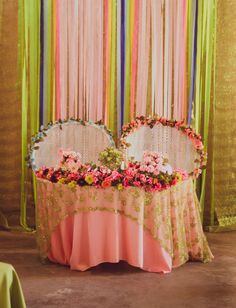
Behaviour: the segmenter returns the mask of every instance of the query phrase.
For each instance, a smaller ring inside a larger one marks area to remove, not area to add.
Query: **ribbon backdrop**
[[[192,106],[194,87],[196,49],[196,28],[197,0],[183,1],[134,0],[130,1],[120,0],[91,0],[81,1],[41,0],[41,54],[42,58],[40,80],[40,121],[42,125],[59,118],[76,117],[93,120],[103,120],[112,130],[115,135],[120,132],[123,123],[131,120],[136,115],[146,115],[159,114],[169,118],[185,119],[191,122],[191,114],[188,119],[188,105]]]

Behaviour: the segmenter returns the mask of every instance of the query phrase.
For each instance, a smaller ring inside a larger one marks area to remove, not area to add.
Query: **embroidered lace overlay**
[[[150,234],[172,258],[174,267],[182,264],[189,259],[198,260],[205,262],[209,261],[213,258],[204,234],[202,228],[199,211],[199,203],[194,190],[192,178],[190,178],[165,191],[147,192],[142,189],[134,187],[130,187],[120,192],[116,188],[96,189],[98,188],[88,186],[71,188],[64,184],[53,183],[41,179],[37,179],[37,204],[36,208],[37,238],[41,256],[46,258],[50,248],[50,240],[52,233],[59,224],[66,218],[75,214],[84,212],[105,211],[124,216],[143,226],[144,230]]]

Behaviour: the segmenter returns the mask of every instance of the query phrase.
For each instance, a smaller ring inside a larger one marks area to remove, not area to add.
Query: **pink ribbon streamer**
[[[134,116],[135,112],[135,98],[136,90],[137,70],[137,66],[138,46],[138,41],[139,21],[139,2],[138,0],[135,2],[134,13],[134,31],[133,36],[132,55],[131,74],[131,109],[130,107],[131,114],[131,118]]]
[[[60,88],[60,101],[61,118],[65,120],[68,116],[67,110],[68,94],[68,64],[67,66],[68,50],[67,48],[68,44],[68,31],[67,26],[68,22],[67,17],[68,8],[67,5],[68,1],[59,1],[57,2],[58,6],[57,5],[58,12],[58,16],[60,24],[59,28],[60,30],[60,38],[59,43],[60,41],[59,62],[59,71],[60,75],[58,77],[60,84],[59,88]]]
[[[72,1],[68,1],[68,25],[67,23],[68,31],[68,78],[69,76],[68,85],[68,94],[69,100],[68,104],[69,108],[68,112],[70,117],[77,117],[78,95],[78,39],[78,1],[74,0],[70,0]]]
[[[140,3],[141,5],[139,9],[139,19],[140,23],[138,43],[138,57],[137,80],[137,86],[136,115],[145,115],[146,113],[147,93],[148,71],[149,52],[150,44],[150,1],[142,0]]]
[[[59,11],[60,7],[59,4],[60,0],[57,0],[56,3],[56,77],[56,118],[57,120],[61,118],[61,111],[60,92],[61,92],[60,87],[60,15]]]

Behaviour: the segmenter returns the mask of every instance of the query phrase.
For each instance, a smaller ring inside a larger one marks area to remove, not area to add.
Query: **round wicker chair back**
[[[181,169],[185,170],[189,173],[191,173],[197,168],[199,168],[200,155],[194,147],[193,142],[186,134],[174,127],[169,126],[165,126],[159,123],[152,128],[145,124],[141,126],[134,131],[130,133],[124,138],[125,142],[129,143],[130,145],[126,150],[126,157],[134,157],[134,159],[138,161],[142,161],[143,153],[146,150],[153,151],[161,153],[168,158],[169,162],[174,169]]]
[[[34,143],[31,153],[31,164],[34,171],[43,166],[52,167],[56,167],[60,159],[59,154],[60,149],[79,152],[82,156],[82,162],[98,162],[99,153],[109,146],[114,146],[114,142],[112,137],[103,125],[98,125],[88,122],[84,123],[80,121],[71,120],[66,122],[53,124],[50,128],[39,134],[43,134],[40,142]]]

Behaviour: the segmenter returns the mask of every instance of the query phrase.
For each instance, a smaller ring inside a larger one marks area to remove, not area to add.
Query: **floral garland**
[[[129,123],[123,126],[122,130],[122,134],[120,140],[120,147],[125,149],[131,145],[125,141],[127,136],[135,131],[139,128],[144,125],[148,126],[152,129],[155,125],[162,124],[163,126],[167,126],[175,128],[179,130],[185,134],[191,140],[196,151],[199,155],[199,159],[197,159],[193,162],[199,163],[199,168],[195,168],[192,172],[189,173],[190,176],[197,177],[202,173],[202,169],[206,168],[207,158],[207,154],[204,150],[204,147],[201,139],[201,135],[196,133],[190,126],[186,126],[183,121],[169,120],[162,117],[152,117],[154,118],[149,117],[139,116]]]
[[[117,149],[113,147],[107,147],[105,150],[99,153],[99,161],[102,165],[107,167],[111,169],[116,169],[120,167],[124,164],[124,153],[118,149]]]
[[[38,143],[42,142],[47,136],[47,131],[53,127],[55,126],[59,126],[62,131],[63,127],[63,123],[64,124],[71,122],[76,122],[84,126],[90,125],[94,126],[98,126],[99,128],[104,130],[108,135],[110,139],[112,145],[115,145],[111,131],[105,126],[101,120],[95,122],[91,121],[85,121],[81,119],[79,119],[71,118],[67,120],[63,120],[59,119],[58,121],[53,122],[49,122],[47,126],[42,125],[37,133],[31,137],[31,143],[29,146],[29,151],[27,156],[25,159],[27,162],[29,167],[31,167],[35,172],[36,168],[34,160],[34,151],[39,149],[39,147]]]
[[[58,167],[52,168],[43,167],[36,171],[35,173],[38,178],[45,179],[55,183],[66,184],[73,189],[78,186],[92,186],[99,188],[115,187],[119,190],[122,190],[128,187],[138,187],[142,188],[146,191],[159,191],[167,189],[181,181],[186,180],[188,176],[187,172],[180,170],[175,170],[173,171],[169,164],[167,164],[159,154],[152,152],[145,152],[143,162],[129,162],[126,168],[122,169],[121,166],[112,170],[106,166],[99,166],[95,164],[82,164],[80,161],[80,154],[70,151],[65,151],[61,150],[61,159]],[[108,148],[107,153],[111,152],[111,148]],[[104,156],[106,151],[102,151]],[[110,155],[105,155],[106,157]]]

